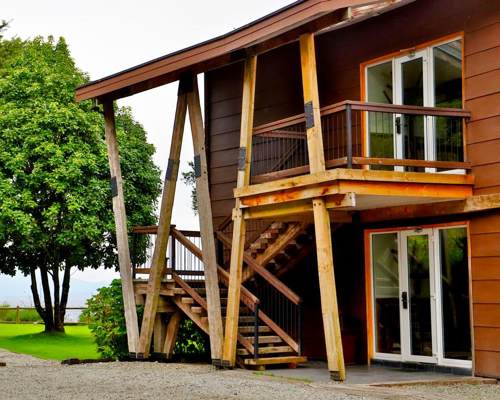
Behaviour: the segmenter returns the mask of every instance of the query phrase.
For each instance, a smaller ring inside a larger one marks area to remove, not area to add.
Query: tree
[[[88,77],[77,69],[63,38],[56,42],[51,36],[46,40],[40,37],[24,42],[22,51],[11,60],[5,73],[0,76],[0,272],[13,275],[18,271],[31,278],[31,289],[35,306],[45,323],[45,331],[64,331],[63,323],[70,286],[71,271],[75,269],[97,268],[103,265],[108,268],[116,268],[117,262],[115,231],[111,202],[110,177],[104,135],[103,116],[92,110],[91,102],[75,103],[74,88],[89,81]],[[161,192],[160,172],[153,162],[154,147],[146,142],[146,131],[133,119],[130,108],[118,109],[116,119],[126,205],[129,226],[154,224],[157,199]],[[41,278],[41,291],[36,280],[37,270]]]
[[[191,207],[196,216],[198,213],[198,204],[197,197],[196,184],[195,167],[194,162],[188,161],[189,170],[186,172],[182,172],[182,182],[191,188]]]

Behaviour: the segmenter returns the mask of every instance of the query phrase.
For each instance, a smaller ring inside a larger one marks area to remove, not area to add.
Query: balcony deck
[[[474,176],[470,174],[453,174],[367,170],[338,168],[319,173],[304,175],[245,187],[233,190],[235,197],[239,198],[244,209],[245,218],[250,219],[262,218],[289,214],[292,219],[294,215],[312,213],[312,199],[317,197],[326,196],[328,209],[333,209],[345,211],[362,210],[382,207],[429,203],[467,198],[473,194]]]

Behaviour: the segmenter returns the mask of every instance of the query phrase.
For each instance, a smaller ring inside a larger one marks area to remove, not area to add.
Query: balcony
[[[288,209],[310,209],[304,200],[303,208],[297,201],[328,195],[330,208],[341,208],[345,210],[354,210],[462,199],[471,195],[475,177],[469,173],[472,165],[465,158],[463,127],[471,112],[461,109],[408,106],[352,101],[345,101],[321,109],[321,120],[325,166],[326,171],[310,175],[308,144],[304,114],[259,126],[254,129],[252,143],[251,186],[235,189],[235,196],[240,198],[242,206],[253,208],[255,216],[251,217],[253,211],[247,210],[247,218],[256,218],[265,214],[257,212],[278,203],[296,203],[287,205]]]

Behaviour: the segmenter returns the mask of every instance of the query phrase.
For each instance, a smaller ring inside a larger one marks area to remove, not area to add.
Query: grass
[[[90,331],[87,326],[65,326],[66,334],[57,333],[53,334],[43,333],[44,325],[35,324],[0,324],[0,348],[45,359],[62,360],[73,357],[83,359],[94,359],[99,358],[93,338]]]

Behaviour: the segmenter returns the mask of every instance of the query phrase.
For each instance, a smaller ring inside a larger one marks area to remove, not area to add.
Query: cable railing
[[[354,101],[345,101],[321,109],[321,124],[326,168],[368,168],[376,170],[389,170],[419,172],[437,172],[459,170],[468,170],[472,167],[465,159],[463,127],[465,118],[470,118],[470,111],[462,109],[395,105]],[[305,114],[295,116],[256,127],[253,132],[251,177],[253,184],[309,173],[309,160],[305,119]]]

